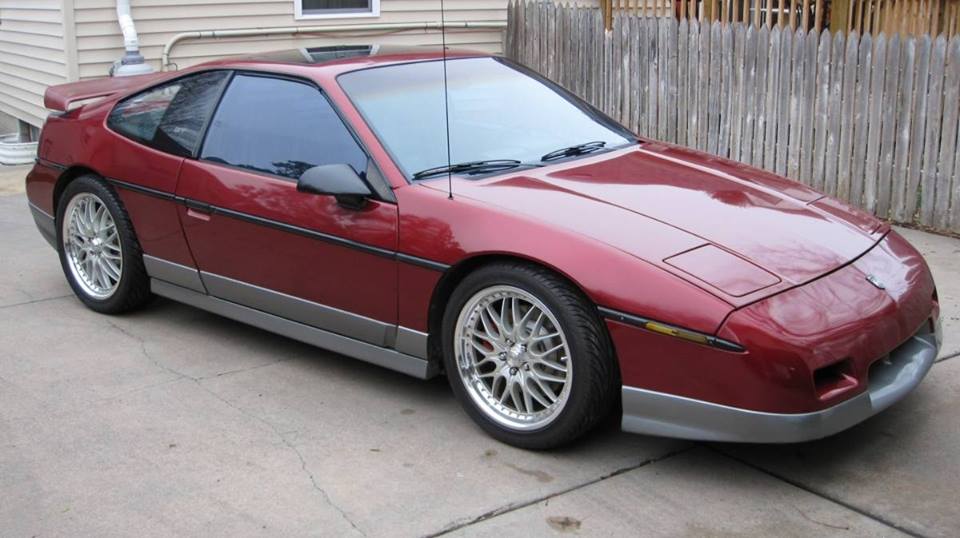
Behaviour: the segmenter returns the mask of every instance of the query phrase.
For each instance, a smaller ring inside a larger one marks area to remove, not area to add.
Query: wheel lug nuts
[[[510,371],[511,375],[516,375],[518,372],[518,368],[516,367],[511,367]]]

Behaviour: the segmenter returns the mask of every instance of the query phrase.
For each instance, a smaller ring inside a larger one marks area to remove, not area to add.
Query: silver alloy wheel
[[[64,249],[70,271],[76,281],[87,295],[94,299],[105,300],[114,294],[121,279],[123,266],[122,255],[122,246],[117,228],[111,214],[102,200],[92,193],[80,193],[70,200],[63,215],[62,230],[62,237]]]
[[[454,338],[454,349],[461,379],[470,397],[485,414],[498,424],[514,430],[528,431],[543,428],[557,418],[568,400],[572,382],[571,354],[566,338],[556,317],[544,304],[530,293],[512,286],[498,285],[480,291],[464,304],[457,321]]]

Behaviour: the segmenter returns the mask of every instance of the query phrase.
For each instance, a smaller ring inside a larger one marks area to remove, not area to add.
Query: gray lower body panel
[[[428,360],[324,330],[262,311],[152,278],[151,289],[155,294],[202,309],[294,339],[416,377],[426,379],[437,375],[436,366]]]
[[[428,361],[426,333],[394,325],[243,282],[206,272],[144,254],[144,264],[151,281],[151,289],[156,294],[279,334],[420,378],[430,378],[438,373],[438,365]]]
[[[380,346],[392,346],[395,339],[396,326],[363,316],[229,278],[201,271],[201,278],[210,295],[235,303],[244,305],[258,310],[272,313],[278,316]]]
[[[168,261],[148,255],[143,255],[144,265],[148,275],[152,278],[160,280],[201,293],[206,293],[206,290],[200,277],[200,273],[197,269]]]
[[[871,370],[868,390],[846,401],[821,411],[799,414],[777,414],[737,408],[624,385],[622,389],[623,410],[622,429],[628,432],[697,440],[754,443],[790,443],[808,441],[833,435],[867,419],[898,401],[908,394],[920,383],[931,367],[938,353],[940,342],[939,334],[935,333],[917,334],[898,348],[881,364],[875,365]]]
[[[55,218],[30,202],[29,207],[34,220],[37,227],[43,237],[52,247],[56,248],[56,229]]]

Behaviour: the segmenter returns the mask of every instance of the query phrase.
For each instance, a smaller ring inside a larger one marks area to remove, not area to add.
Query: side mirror
[[[334,196],[341,205],[354,209],[362,208],[373,194],[369,187],[356,171],[349,164],[330,164],[317,166],[307,169],[298,180],[297,188],[299,192]]]

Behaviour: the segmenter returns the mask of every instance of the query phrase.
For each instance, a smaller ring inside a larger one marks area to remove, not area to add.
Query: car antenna
[[[440,0],[442,52],[443,78],[444,109],[446,140],[446,146],[448,170],[447,169],[448,183],[448,199],[453,200],[452,187],[452,172],[450,169],[452,165],[450,134],[449,103],[448,87],[447,64],[446,26],[445,21],[445,11],[444,0]]]

